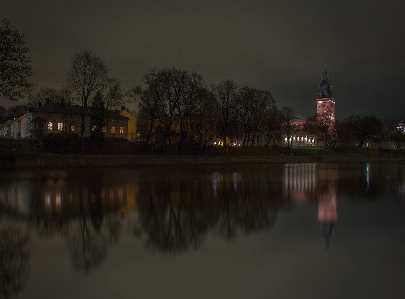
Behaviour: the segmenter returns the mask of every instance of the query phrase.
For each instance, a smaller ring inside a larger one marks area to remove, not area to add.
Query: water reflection
[[[118,243],[122,234],[130,234],[153,252],[163,254],[179,254],[191,249],[198,249],[203,245],[205,237],[210,233],[230,241],[240,234],[249,234],[273,228],[279,212],[291,210],[299,202],[305,201],[317,206],[317,218],[325,244],[328,249],[337,217],[337,197],[352,200],[377,200],[386,191],[404,194],[405,179],[402,166],[388,165],[358,164],[354,165],[320,164],[306,164],[202,167],[198,169],[170,168],[164,169],[150,168],[138,170],[83,170],[31,172],[14,172],[7,176],[3,174],[0,181],[1,250],[7,254],[2,255],[1,267],[2,279],[10,279],[14,282],[2,281],[2,294],[10,297],[21,289],[28,277],[29,251],[28,233],[34,233],[42,239],[57,235],[63,239],[70,253],[72,265],[79,271],[87,272],[101,264],[108,254],[108,248]],[[7,224],[12,220],[16,224],[30,223],[25,232],[16,231],[16,226]],[[6,291],[4,285],[13,286]]]
[[[30,257],[29,248],[29,239],[27,231],[19,226],[14,226],[8,225],[8,226],[0,228],[0,279],[1,277],[0,286],[0,298],[11,298],[17,295],[23,288],[29,276],[29,261]]]

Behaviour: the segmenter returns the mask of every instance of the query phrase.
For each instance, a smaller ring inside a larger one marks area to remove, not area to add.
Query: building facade
[[[10,136],[16,139],[39,138],[51,134],[70,134],[81,135],[81,124],[82,120],[81,113],[81,107],[77,105],[69,105],[62,103],[48,103],[30,111],[20,117],[12,121]],[[111,138],[128,139],[128,126],[129,118],[123,115],[118,111],[107,111],[105,121],[105,125],[102,129],[104,136]],[[85,128],[83,136],[88,138],[91,134],[91,131],[96,129],[91,122],[91,107],[88,107],[85,117]]]

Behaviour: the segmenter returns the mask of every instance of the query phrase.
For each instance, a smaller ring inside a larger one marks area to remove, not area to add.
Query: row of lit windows
[[[64,126],[63,127],[63,123],[57,123],[56,126],[57,130],[62,131]],[[54,127],[52,122],[48,122],[47,125],[47,129],[49,130],[53,130]]]
[[[120,134],[124,134],[124,127],[122,126],[121,125],[118,129]],[[116,133],[116,127],[114,126],[113,125],[110,129],[110,133]],[[107,132],[107,128],[105,125],[102,130],[104,133]],[[97,127],[97,126],[94,125],[92,128],[92,131],[95,131]]]
[[[62,123],[56,123],[56,127],[58,131],[62,131],[64,128],[64,124]],[[54,128],[54,126],[52,122],[48,122],[47,126],[48,130],[53,130]],[[120,134],[124,134],[124,128],[123,126],[119,126],[118,129]],[[117,127],[113,126],[110,128],[110,132],[112,133],[116,133],[116,128]],[[70,131],[73,132],[75,131],[75,126],[73,125],[70,126]],[[104,126],[102,131],[105,132],[107,131],[107,128]],[[96,126],[93,126],[92,130],[94,131],[96,128]]]

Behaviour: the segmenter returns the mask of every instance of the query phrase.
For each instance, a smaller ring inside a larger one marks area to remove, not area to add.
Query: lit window
[[[58,123],[58,129],[59,131],[63,130],[63,123]]]
[[[45,198],[45,204],[48,206],[50,206],[51,202],[51,197],[49,193],[46,193]]]
[[[124,127],[120,126],[122,127],[119,127],[119,131],[122,135],[124,132]]]
[[[48,126],[47,124],[48,130],[52,130],[53,128],[52,122],[48,122]]]
[[[111,133],[115,133],[115,128],[116,130],[115,126],[112,126],[111,129]]]
[[[105,134],[106,131],[106,126],[104,126],[102,130]]]
[[[70,128],[73,133],[75,129],[74,125],[70,125],[72,126]]]
[[[95,131],[97,127],[98,126],[94,125],[93,124],[92,131]]]

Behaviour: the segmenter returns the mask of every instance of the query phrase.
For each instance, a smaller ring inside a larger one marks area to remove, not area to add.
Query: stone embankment
[[[282,163],[303,163],[326,162],[385,161],[390,161],[405,162],[405,157],[397,158],[390,157],[356,156],[259,156],[187,156],[143,155],[67,155],[45,154],[33,154],[13,155],[0,155],[0,168],[17,168],[21,169],[28,168],[57,168],[80,167],[132,167],[144,165],[172,165],[225,164],[249,164]]]

